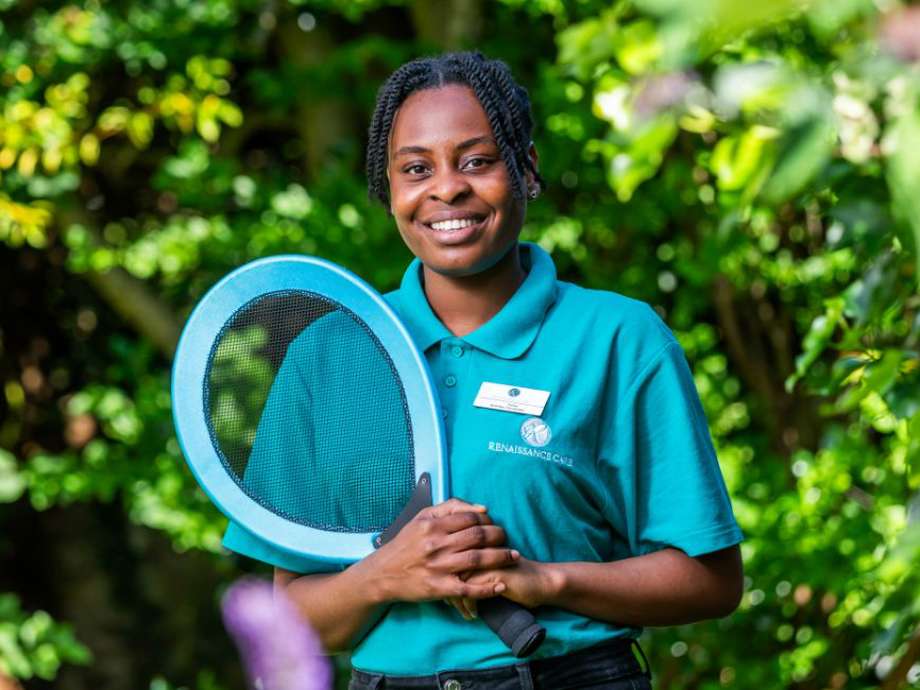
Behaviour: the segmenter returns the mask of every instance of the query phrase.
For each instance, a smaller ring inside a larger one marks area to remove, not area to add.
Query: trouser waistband
[[[520,662],[516,664],[476,670],[447,671],[425,676],[390,676],[353,669],[350,690],[556,690],[561,688],[583,686],[619,680],[637,676],[649,677],[648,664],[638,642],[630,638],[620,638],[561,656]],[[633,651],[634,646],[643,661],[641,665]]]

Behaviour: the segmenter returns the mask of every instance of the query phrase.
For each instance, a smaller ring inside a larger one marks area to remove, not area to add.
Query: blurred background
[[[174,343],[191,306],[223,273],[255,257],[285,252],[312,253],[343,264],[383,290],[395,288],[409,258],[388,216],[367,201],[362,163],[366,129],[378,85],[410,57],[472,47],[507,61],[532,97],[541,170],[550,187],[529,210],[524,236],[551,251],[563,278],[650,302],[677,334],[690,360],[745,541],[746,589],[740,610],[724,620],[646,632],[643,639],[660,689],[916,687],[920,673],[920,300],[916,259],[920,231],[920,7],[892,0],[631,0],[139,0],[63,2],[0,1],[0,688],[239,690],[246,682],[217,610],[220,593],[242,574],[268,570],[220,550],[224,520],[197,488],[180,455],[170,420],[168,377]]]

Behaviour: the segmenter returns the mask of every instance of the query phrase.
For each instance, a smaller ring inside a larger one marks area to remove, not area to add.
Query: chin
[[[446,277],[457,278],[467,277],[479,274],[491,269],[502,261],[517,244],[513,242],[510,246],[499,251],[486,253],[479,251],[457,252],[455,256],[445,256],[443,252],[433,252],[419,257],[423,264],[430,270]]]

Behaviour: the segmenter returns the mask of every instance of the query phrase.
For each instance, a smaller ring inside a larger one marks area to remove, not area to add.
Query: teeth
[[[431,225],[432,229],[440,231],[456,230],[468,227],[476,223],[475,219],[464,219],[460,220],[451,220],[433,223]]]

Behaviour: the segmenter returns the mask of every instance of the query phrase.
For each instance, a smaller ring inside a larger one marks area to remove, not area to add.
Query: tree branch
[[[172,311],[153,294],[143,282],[127,273],[124,269],[114,268],[104,272],[89,272],[84,275],[111,308],[117,313],[139,333],[151,341],[165,356],[172,358],[182,329]]]
[[[116,267],[105,271],[90,271],[82,274],[107,304],[137,332],[152,342],[162,354],[171,359],[176,347],[181,330],[181,324],[168,304],[159,299],[149,286],[120,267]],[[71,208],[56,212],[56,226],[63,228],[78,223],[88,230],[96,242],[101,242],[92,220],[79,210]]]

